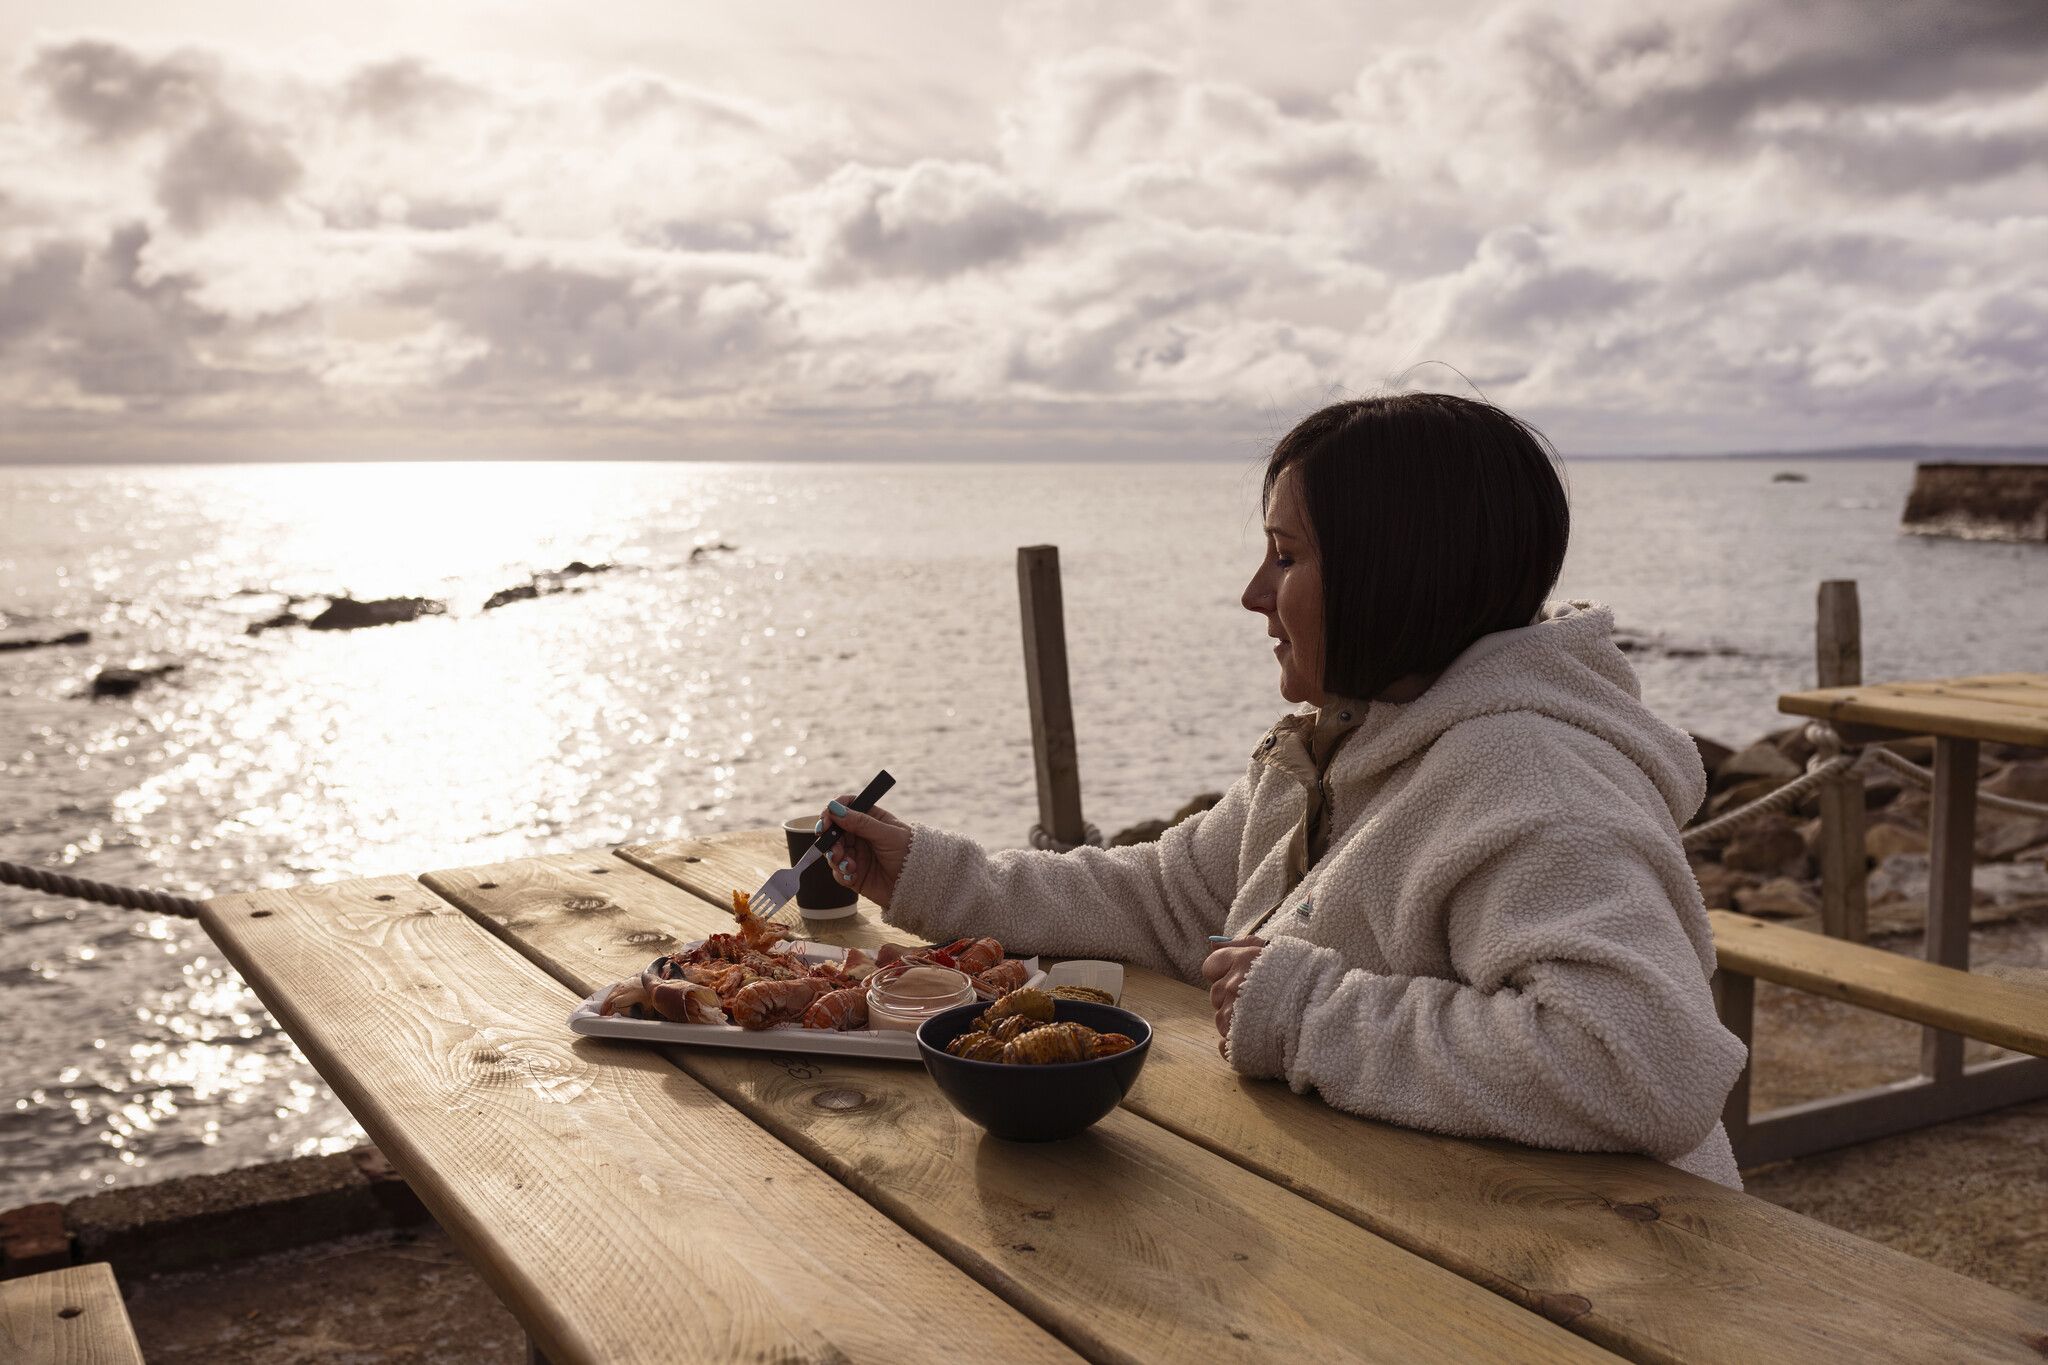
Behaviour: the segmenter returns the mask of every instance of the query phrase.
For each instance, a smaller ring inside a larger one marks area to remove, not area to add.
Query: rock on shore
[[[141,668],[103,668],[93,679],[90,690],[92,697],[122,697],[132,695],[146,685],[181,670],[183,665],[173,663]]]
[[[35,637],[25,636],[12,636],[0,637],[0,652],[16,651],[56,646],[65,646],[89,643],[92,635],[86,630],[75,630],[60,635]]]
[[[437,615],[446,612],[445,602],[416,597],[400,597],[363,601],[337,596],[325,610],[306,623],[311,630],[350,630],[412,621],[426,615]]]
[[[1820,914],[1819,850],[1821,834],[1817,802],[1810,796],[1787,811],[1764,815],[1728,832],[1714,844],[1689,851],[1706,905],[1773,919],[1813,919]],[[1927,790],[1880,769],[1864,773],[1867,927],[1872,936],[1916,932],[1924,926],[1931,799]],[[1972,922],[1997,922],[2048,909],[2048,819],[1978,807]],[[1739,751],[1696,736],[1709,774],[1709,794],[1696,821],[1712,818],[1774,790],[1801,771],[1814,750],[1801,725],[1778,731]],[[1987,743],[1980,748],[1980,790],[2028,801],[2048,802],[2048,751]],[[1918,738],[1892,741],[1883,746],[1924,767],[1932,760],[1932,741]]]
[[[572,579],[613,571],[617,566],[610,562],[593,565],[575,559],[559,570],[538,572],[532,575],[527,583],[495,592],[485,601],[483,609],[489,611],[517,601],[530,600],[566,591]]]

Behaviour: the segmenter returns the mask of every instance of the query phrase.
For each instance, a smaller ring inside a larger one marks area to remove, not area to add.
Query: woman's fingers
[[[823,812],[821,823],[828,827],[838,824],[848,835],[871,840],[899,837],[906,827],[878,810],[867,813],[856,811],[847,806],[846,798],[835,802]]]

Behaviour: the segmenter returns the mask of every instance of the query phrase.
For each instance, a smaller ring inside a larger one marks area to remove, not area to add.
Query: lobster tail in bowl
[[[1152,1039],[1152,1029],[1139,1015],[1111,1006],[1055,998],[1050,1022],[1012,1014],[987,1031],[980,1027],[984,1011],[996,1008],[978,1002],[949,1009],[925,1021],[917,1031],[918,1051],[941,1092],[956,1109],[995,1136],[1016,1141],[1051,1141],[1079,1134],[1119,1105],[1141,1070]],[[996,1036],[1026,1022],[1040,1025],[1006,1039]],[[1029,1042],[1040,1032],[1047,1035],[1043,1042]]]

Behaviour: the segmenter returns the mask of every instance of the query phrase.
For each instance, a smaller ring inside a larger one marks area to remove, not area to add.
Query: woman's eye
[[[1284,555],[1276,554],[1274,557],[1274,562],[1276,566],[1284,568],[1289,567],[1293,564],[1293,559]]]

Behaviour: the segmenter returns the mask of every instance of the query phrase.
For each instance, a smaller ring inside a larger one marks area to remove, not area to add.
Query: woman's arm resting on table
[[[1718,1023],[1701,966],[1664,881],[1617,836],[1594,849],[1553,829],[1530,832],[1461,881],[1450,911],[1451,953],[1461,980],[1347,970],[1338,952],[1295,938],[1277,938],[1258,955],[1237,998],[1228,1045],[1232,1065],[1246,1075],[1284,1077],[1298,1092],[1316,1088],[1330,1104],[1362,1115],[1459,1136],[1502,1138],[1557,1149],[1638,1151],[1669,1160],[1691,1151],[1711,1132],[1746,1054],[1742,1044]]]
[[[1207,936],[1220,930],[1236,891],[1240,842],[1249,782],[1241,778],[1215,807],[1182,820],[1153,843],[1110,849],[1081,848],[1057,854],[1033,850],[1007,850],[991,855],[966,837],[918,825],[886,919],[936,941],[988,933],[1019,952],[1114,958],[1191,979],[1210,949]]]

